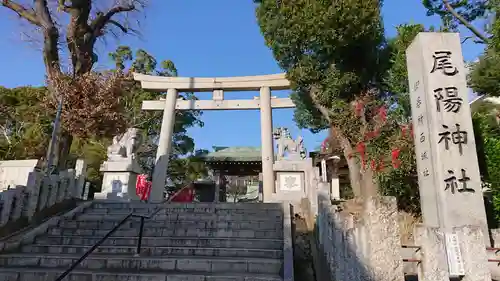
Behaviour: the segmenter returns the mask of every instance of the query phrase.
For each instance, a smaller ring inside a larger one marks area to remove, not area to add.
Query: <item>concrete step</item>
[[[236,209],[214,209],[192,208],[183,209],[181,208],[163,208],[159,210],[141,209],[118,209],[96,208],[89,208],[85,210],[85,213],[98,214],[107,214],[126,215],[133,211],[134,213],[138,213],[146,215],[156,212],[158,214],[196,214],[229,215],[234,214],[245,215],[258,216],[256,217],[265,216],[282,217],[283,213],[281,210],[266,210]]]
[[[174,213],[170,214],[157,214],[149,220],[158,221],[168,221],[185,220],[202,221],[206,220],[227,221],[262,221],[275,222],[282,221],[281,216],[274,216],[270,215],[262,216],[255,216],[243,214],[231,214],[223,215],[200,213]],[[127,214],[102,214],[84,213],[77,216],[77,220],[115,220],[119,221],[123,219]]]
[[[257,249],[233,248],[183,247],[141,247],[141,256],[208,256],[231,257],[242,257],[265,258],[282,259],[282,249]],[[91,247],[78,245],[64,246],[54,244],[42,245],[25,245],[20,249],[22,253],[39,253],[62,254],[77,254],[82,255]],[[103,254],[125,254],[134,255],[136,251],[136,246],[100,246],[92,253]]]
[[[139,202],[113,202],[97,200],[93,201],[92,208],[120,209],[128,209],[132,208],[139,209],[153,209],[157,207],[166,208],[170,208],[187,209],[191,208],[202,209],[228,209],[237,210],[241,209],[256,210],[282,210],[282,205],[279,203],[209,203],[205,202],[187,203],[177,203],[173,202],[161,204],[151,204]]]
[[[222,257],[192,257],[180,256],[158,257],[136,257],[128,255],[102,255],[94,254],[87,257],[78,267],[81,269],[104,270],[108,269],[117,270],[127,270],[144,272],[161,270],[182,272],[185,271],[191,272],[226,273],[232,272],[243,273],[256,273],[278,275],[281,269],[282,261],[278,259]],[[65,269],[69,267],[80,258],[80,255],[46,254],[8,254],[4,255],[0,255],[0,268],[12,266],[19,267],[44,267]]]
[[[217,247],[232,248],[259,249],[282,249],[283,245],[283,241],[280,239],[259,239],[237,238],[210,238],[188,237],[152,237],[144,236],[142,242],[142,246],[175,247],[183,246],[190,247],[208,247],[219,248]],[[102,237],[90,236],[74,236],[70,237],[60,236],[41,236],[36,238],[34,244],[38,245],[45,244],[68,245],[74,245],[91,246],[98,242]],[[103,244],[105,246],[136,246],[137,236],[127,237],[112,236],[105,240]]]
[[[273,238],[278,239],[283,236],[283,232],[272,230],[234,229],[212,228],[207,229],[185,228],[175,228],[171,227],[155,228],[145,227],[143,234],[145,236],[168,237],[182,237],[186,236],[195,237],[206,237],[204,238],[215,237],[221,238],[225,237],[254,238]],[[86,236],[94,236],[101,237],[106,235],[111,229],[83,229],[63,228],[59,227],[57,228],[52,228],[48,230],[48,235],[77,236],[83,235]],[[139,227],[135,228],[119,229],[112,235],[116,236],[137,236],[139,233]]]
[[[185,205],[181,203],[171,203],[162,205],[150,204],[138,204],[132,203],[123,205],[121,204],[106,204],[108,203],[100,204],[94,202],[91,206],[92,209],[106,210],[110,211],[115,210],[125,210],[130,211],[135,210],[139,210],[143,211],[148,210],[156,210],[160,209],[164,210],[168,210],[172,212],[181,212],[185,211],[192,212],[216,212],[229,211],[242,213],[249,212],[281,212],[283,211],[281,206],[277,207],[267,207],[267,205],[253,204],[245,204],[241,205],[235,204],[228,204],[222,205],[223,203],[215,205],[216,204],[194,203],[189,205]]]
[[[145,220],[145,228],[191,228],[202,229],[207,228],[238,229],[250,229],[271,230],[282,231],[283,227],[282,221],[271,222],[267,221],[217,221],[211,220],[207,221],[193,220],[167,221],[159,221]],[[73,220],[64,220],[59,223],[60,228],[61,227],[76,229],[111,229],[122,219],[110,219],[110,220],[103,218],[103,220],[86,220],[80,219],[79,221]],[[140,220],[136,218],[132,218],[122,225],[120,229],[133,228],[137,229],[140,226]]]
[[[168,272],[164,271],[154,272],[142,272],[126,271],[122,270],[118,271],[100,271],[79,269],[75,269],[64,281],[281,281],[282,279],[279,275],[259,274],[255,273],[251,274],[227,273],[205,273],[201,274],[196,272],[178,272],[172,271]],[[53,281],[65,270],[50,268],[37,268],[13,267],[11,268],[0,268],[0,281]]]

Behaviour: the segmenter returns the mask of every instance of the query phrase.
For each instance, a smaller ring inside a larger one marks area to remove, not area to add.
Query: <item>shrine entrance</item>
[[[213,147],[214,151],[207,154],[204,158],[204,162],[212,174],[214,181],[215,196],[211,202],[257,202],[262,200],[262,172],[261,149],[257,147]]]
[[[153,175],[153,182],[150,200],[154,202],[162,201],[170,152],[172,146],[171,142],[175,120],[175,110],[260,110],[261,121],[261,159],[262,181],[262,202],[268,202],[271,198],[275,185],[273,138],[272,109],[277,108],[295,108],[294,104],[290,98],[277,98],[271,96],[271,90],[286,90],[290,88],[290,84],[283,74],[235,77],[209,78],[175,77],[161,77],[134,73],[134,79],[141,82],[142,89],[168,93],[165,99],[150,101],[143,101],[142,110],[163,110],[163,117],[156,159],[156,163]],[[224,91],[259,91],[259,96],[246,100],[224,100]],[[212,100],[190,100],[178,99],[178,92],[212,92]]]

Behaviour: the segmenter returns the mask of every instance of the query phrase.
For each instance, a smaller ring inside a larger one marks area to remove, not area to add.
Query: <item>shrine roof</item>
[[[223,147],[213,146],[214,151],[209,153],[203,157],[206,162],[240,161],[243,162],[252,162],[261,161],[261,147],[250,147],[246,146],[236,147]]]

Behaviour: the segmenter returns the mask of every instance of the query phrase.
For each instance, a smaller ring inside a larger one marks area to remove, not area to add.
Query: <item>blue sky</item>
[[[155,0],[146,10],[145,17],[141,19],[141,36],[137,37],[126,36],[117,40],[112,39],[99,46],[100,67],[106,67],[109,63],[107,53],[119,44],[128,45],[135,49],[143,48],[160,60],[169,59],[175,62],[181,76],[196,76],[205,77],[271,74],[281,72],[270,52],[265,45],[257,24],[254,13],[254,5],[251,0],[183,0]],[[26,85],[42,85],[44,78],[44,67],[39,50],[22,39],[19,32],[23,27],[15,15],[4,8],[0,8],[0,60],[4,66],[0,70],[0,85],[7,87]],[[260,120],[258,111],[206,111],[202,117],[206,125],[202,128],[194,128],[190,130],[198,148],[211,149],[212,145],[223,146],[260,146]],[[440,24],[437,17],[427,17],[420,0],[385,0],[383,11],[385,28],[388,35],[395,35],[395,26],[402,23],[422,23],[428,26]],[[275,127],[280,126],[289,127],[293,136],[302,135],[309,151],[319,146],[327,134],[323,133],[314,135],[307,130],[299,130],[293,122],[293,109],[273,110],[273,122]],[[482,51],[481,46],[466,43],[463,47],[465,60],[473,60]],[[243,93],[227,93],[224,97],[233,99],[250,98],[259,94],[251,92]],[[210,98],[209,93],[202,93],[198,95],[202,99]],[[286,91],[272,94],[281,97],[287,95]]]

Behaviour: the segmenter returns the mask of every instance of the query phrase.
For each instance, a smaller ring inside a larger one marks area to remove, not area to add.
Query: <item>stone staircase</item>
[[[284,226],[284,215],[281,204],[243,203],[234,204],[228,203],[170,203],[163,206],[154,217],[145,221],[141,252],[139,256],[135,255],[140,223],[140,218],[131,218],[89,256],[64,280],[85,281],[237,281],[273,281],[284,280],[283,275],[291,266],[284,263],[284,247]],[[158,205],[141,203],[115,203],[95,200],[92,205],[79,214],[71,218],[62,219],[57,225],[48,228],[46,233],[36,237],[32,244],[22,245],[14,251],[0,253],[0,281],[53,281],[105,235],[132,210],[136,213],[150,214]]]

